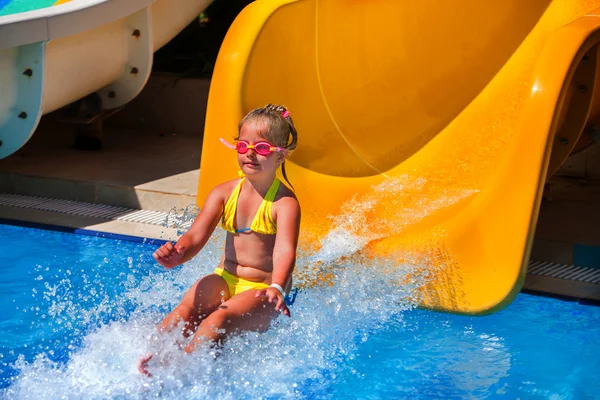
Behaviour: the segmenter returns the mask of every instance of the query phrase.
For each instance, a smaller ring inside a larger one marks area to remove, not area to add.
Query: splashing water
[[[284,397],[310,396],[310,392],[319,393],[331,377],[343,368],[344,362],[369,335],[382,329],[390,319],[401,318],[401,312],[413,306],[407,299],[412,287],[394,287],[394,277],[375,275],[364,264],[348,262],[337,266],[332,284],[301,293],[292,308],[293,319],[279,317],[271,330],[263,334],[249,333],[230,339],[218,353],[207,346],[191,355],[185,355],[176,344],[178,332],[159,336],[155,334],[156,323],[179,301],[183,293],[200,276],[209,273],[218,261],[224,235],[220,231],[195,260],[174,271],[137,276],[131,274],[125,277],[125,291],[112,299],[105,289],[92,283],[77,287],[64,278],[59,279],[57,284],[47,284],[43,296],[48,315],[65,331],[80,329],[80,338],[60,345],[65,346],[63,359],[53,360],[47,352],[40,352],[32,362],[20,357],[14,366],[20,372],[3,394],[7,398],[98,398],[109,397],[144,398],[158,396],[165,398],[197,398]],[[154,352],[158,361],[151,366],[154,377],[148,380],[137,372],[137,361],[147,352]],[[398,267],[395,277],[400,280],[407,272]],[[86,304],[87,295],[96,299],[92,306]]]
[[[452,191],[421,178],[414,179],[407,175],[402,175],[388,180],[372,188],[370,192],[355,197],[343,205],[340,214],[331,217],[333,227],[323,240],[323,246],[317,257],[326,262],[358,251],[371,241],[393,235],[398,235],[406,228],[417,223],[441,210],[448,208],[477,193],[477,189],[463,188]]]
[[[165,219],[163,226],[170,228],[175,228],[177,232],[177,235],[182,235],[188,230],[198,214],[200,210],[198,206],[194,204],[186,206],[185,208],[178,208],[174,207],[170,210]]]
[[[328,385],[336,376],[351,375],[347,362],[356,356],[357,350],[372,335],[386,330],[402,321],[404,311],[414,308],[413,293],[424,283],[411,264],[398,265],[387,259],[365,260],[355,253],[380,233],[381,221],[365,217],[380,205],[377,199],[398,196],[408,185],[417,190],[426,183],[422,181],[409,182],[405,179],[376,187],[372,196],[354,200],[345,207],[336,228],[325,238],[317,253],[300,253],[296,269],[305,269],[305,279],[319,280],[318,269],[328,269],[328,282],[302,291],[291,309],[292,318],[279,317],[268,332],[262,334],[248,333],[231,338],[218,350],[205,346],[189,356],[180,350],[180,332],[156,335],[156,325],[180,300],[183,294],[198,278],[211,272],[220,260],[225,233],[218,229],[201,253],[181,268],[166,272],[154,267],[152,261],[143,255],[127,255],[128,272],[120,272],[111,282],[84,274],[81,282],[72,283],[70,270],[57,273],[40,266],[39,278],[46,281],[54,273],[52,283],[46,282],[39,307],[47,309],[44,317],[52,320],[53,332],[65,335],[39,351],[32,360],[21,356],[10,366],[19,371],[1,394],[10,399],[35,398],[234,398],[245,397],[268,398],[327,397]],[[465,193],[430,201],[420,213],[404,209],[409,223],[469,195]],[[156,354],[150,365],[154,376],[150,379],[138,373],[137,364],[141,357],[150,352]],[[171,213],[167,224],[183,227],[195,210]],[[102,268],[108,263],[105,259],[97,268]]]

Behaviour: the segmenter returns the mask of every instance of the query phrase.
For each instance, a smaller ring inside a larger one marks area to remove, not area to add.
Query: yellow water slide
[[[299,132],[299,145],[289,161],[288,174],[303,208],[302,239],[317,247],[338,229],[363,240],[360,253],[387,265],[390,257],[396,265],[413,263],[428,277],[418,296],[423,307],[470,314],[488,313],[504,307],[518,293],[524,280],[544,182],[568,155],[588,126],[599,117],[598,65],[600,34],[600,1],[560,0],[363,1],[353,0],[258,0],[245,9],[233,24],[221,48],[210,91],[201,165],[199,205],[215,184],[236,177],[237,164],[230,151],[219,143],[219,137],[233,138],[239,120],[251,109],[277,102],[289,107]]]

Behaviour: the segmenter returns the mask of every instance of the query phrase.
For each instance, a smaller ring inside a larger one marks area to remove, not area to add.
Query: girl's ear
[[[280,165],[284,162],[288,154],[288,150],[286,149],[281,149],[283,150],[277,151],[277,164]]]
[[[277,166],[280,166],[285,160],[285,156],[279,153],[278,152],[277,159]]]

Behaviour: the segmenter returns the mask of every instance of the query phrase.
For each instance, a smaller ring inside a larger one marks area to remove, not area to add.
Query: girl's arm
[[[188,231],[182,235],[175,245],[175,250],[180,253],[184,252],[180,263],[185,263],[195,256],[204,246],[212,234],[223,212],[225,188],[226,184],[222,184],[213,189],[208,196],[201,211]]]
[[[276,219],[277,226],[277,230],[273,252],[273,270],[271,283],[280,287],[282,292],[293,271],[295,265],[296,251],[298,241],[300,224],[300,207],[297,200],[293,197],[284,197],[279,201]],[[290,318],[290,312],[284,300],[284,296],[280,289],[275,287],[271,287],[257,291],[256,297],[264,296],[268,298],[269,303],[276,303],[274,308]]]
[[[296,252],[298,241],[301,215],[299,203],[294,197],[285,197],[280,200],[280,206],[277,215],[277,231],[273,253],[273,264],[272,283],[285,288],[291,274],[295,265],[296,256]]]

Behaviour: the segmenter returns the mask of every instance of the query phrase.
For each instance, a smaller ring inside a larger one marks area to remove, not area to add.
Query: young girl
[[[253,110],[240,121],[235,146],[222,139],[224,145],[236,150],[241,178],[218,185],[210,192],[201,211],[189,230],[174,245],[168,242],[159,248],[153,255],[157,262],[168,269],[192,259],[205,245],[220,220],[227,233],[224,251],[221,261],[213,273],[198,280],[185,294],[180,303],[160,324],[159,331],[170,331],[183,321],[185,335],[194,335],[185,349],[188,354],[205,341],[218,342],[229,334],[242,331],[265,331],[280,311],[289,317],[291,313],[284,302],[285,292],[289,289],[295,261],[300,221],[300,206],[294,193],[276,177],[276,172],[281,165],[284,178],[287,182],[284,162],[287,155],[297,145],[297,133],[289,113],[284,106],[269,105]],[[148,375],[147,364],[152,354],[141,360],[139,368],[141,372]]]

